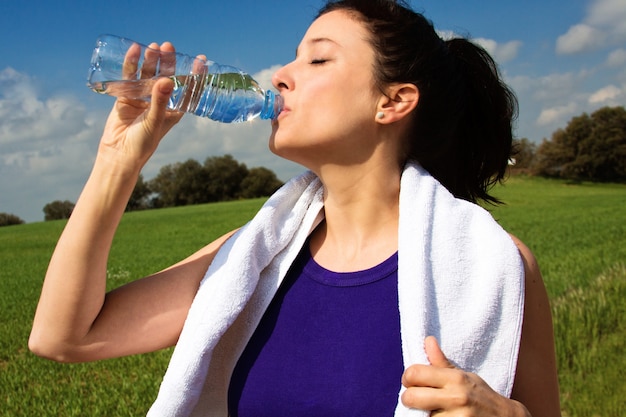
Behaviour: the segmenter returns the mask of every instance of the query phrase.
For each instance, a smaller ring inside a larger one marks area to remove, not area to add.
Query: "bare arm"
[[[525,302],[524,321],[515,382],[512,394],[513,398],[523,403],[534,417],[545,417],[560,416],[559,388],[558,383],[555,353],[555,345],[551,312],[548,297],[538,265],[532,253],[520,240],[513,236],[514,241],[518,247],[524,263],[525,271]]]
[[[29,347],[36,354],[60,361],[87,361],[155,350],[175,343],[182,327],[187,312],[204,272],[225,238],[219,239],[191,257],[166,270],[106,294],[106,274],[108,257],[115,232],[142,167],[156,149],[161,139],[182,117],[180,113],[166,111],[166,104],[172,89],[172,81],[163,77],[153,87],[151,104],[121,99],[117,101],[107,121],[93,169],[53,254],[46,274],[29,341]],[[150,65],[155,61],[147,55],[141,72],[150,78]],[[174,50],[170,43],[161,45],[162,50]]]

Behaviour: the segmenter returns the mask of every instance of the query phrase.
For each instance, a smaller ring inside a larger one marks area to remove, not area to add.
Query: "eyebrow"
[[[308,41],[307,44],[315,44],[326,43],[326,42],[335,44],[336,45],[341,46],[340,44],[332,39],[325,37],[320,37],[318,38],[314,38]],[[297,58],[299,48],[296,48],[295,55]]]

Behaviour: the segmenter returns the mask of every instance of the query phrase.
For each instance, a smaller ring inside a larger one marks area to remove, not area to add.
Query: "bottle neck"
[[[265,92],[265,100],[263,108],[259,116],[261,119],[268,120],[268,119],[272,120],[276,119],[282,110],[284,104],[282,96],[273,92],[269,90]]]

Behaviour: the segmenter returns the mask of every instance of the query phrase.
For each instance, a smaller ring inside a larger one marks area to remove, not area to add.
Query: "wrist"
[[[128,181],[136,181],[145,163],[144,161],[129,157],[116,150],[107,148],[101,148],[98,152],[96,156],[92,171],[92,174],[102,175],[108,177],[118,177],[125,182]]]
[[[111,152],[98,152],[88,180],[81,194],[79,201],[86,200],[91,208],[101,212],[105,216],[112,214],[117,217],[125,210],[128,201],[134,189],[143,166],[142,164]]]

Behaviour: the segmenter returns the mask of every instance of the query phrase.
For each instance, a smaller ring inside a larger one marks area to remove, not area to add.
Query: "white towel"
[[[517,249],[509,236],[486,211],[476,205],[455,198],[439,183],[417,164],[407,164],[401,179],[400,199],[398,280],[402,346],[405,367],[415,364],[429,364],[422,344],[427,335],[436,335],[446,356],[462,369],[479,374],[493,389],[505,396],[510,396],[515,373],[523,313],[523,266]],[[289,182],[269,199],[254,218],[224,245],[209,268],[192,305],[155,402],[148,413],[148,417],[167,416],[227,416],[227,394],[232,370],[286,273],[310,233],[323,218],[323,186],[313,173],[306,173]],[[399,400],[395,416],[428,416],[427,412],[405,408]]]

